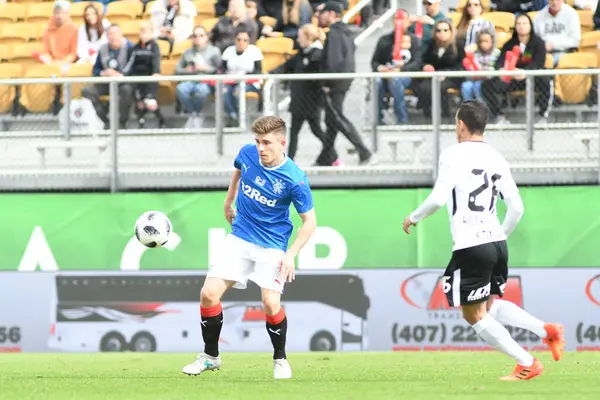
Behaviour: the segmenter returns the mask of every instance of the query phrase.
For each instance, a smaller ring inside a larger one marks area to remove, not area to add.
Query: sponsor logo
[[[241,185],[243,194],[249,198],[254,200],[261,204],[265,205],[269,207],[275,207],[276,203],[276,200],[272,200],[268,198],[261,194],[261,192],[242,182]]]
[[[599,307],[600,307],[600,275],[596,275],[590,279],[587,283],[585,287],[585,293],[590,302]]]

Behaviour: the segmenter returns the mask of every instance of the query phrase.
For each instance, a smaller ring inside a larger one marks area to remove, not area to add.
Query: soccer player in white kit
[[[541,375],[544,366],[516,342],[502,324],[515,326],[534,332],[550,347],[554,360],[559,361],[564,351],[563,325],[542,322],[511,302],[491,297],[495,296],[502,297],[508,274],[508,251],[506,240],[519,222],[525,210],[516,184],[512,177],[509,165],[500,153],[484,142],[483,135],[487,123],[489,112],[485,104],[479,101],[466,101],[461,104],[456,115],[456,132],[458,143],[444,150],[440,155],[438,176],[433,190],[424,203],[404,220],[403,229],[408,235],[410,227],[432,214],[447,203],[453,240],[453,254],[443,277],[443,287],[450,306],[455,307],[462,306],[463,317],[486,343],[516,360],[517,365],[513,373],[500,380],[526,380]],[[501,225],[495,212],[498,194],[503,198],[508,208],[504,221]]]
[[[266,329],[273,346],[273,373],[275,379],[287,379],[293,376],[285,351],[287,327],[287,317],[280,303],[284,283],[292,281],[295,277],[294,261],[297,254],[310,238],[317,226],[311,190],[306,175],[284,152],[286,145],[286,124],[280,117],[266,116],[257,119],[251,127],[256,143],[243,146],[235,159],[233,176],[224,203],[224,215],[232,227],[231,233],[226,236],[221,253],[210,267],[200,295],[201,330],[205,346],[194,362],[184,367],[181,372],[190,375],[198,375],[204,371],[220,369],[222,363],[219,353],[218,343],[223,321],[221,298],[228,288],[246,289],[248,279],[260,286],[266,319]],[[293,204],[303,223],[293,243],[287,248],[293,227],[290,217],[290,204]],[[231,207],[235,200],[236,208]]]

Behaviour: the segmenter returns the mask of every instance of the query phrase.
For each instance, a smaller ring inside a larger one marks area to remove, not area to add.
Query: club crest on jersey
[[[281,179],[276,179],[274,183],[273,184],[273,192],[276,194],[280,194],[282,193],[284,188],[285,188],[285,185]]]
[[[258,175],[255,179],[255,183],[260,186],[264,186],[266,184],[266,180],[262,178],[259,176]]]

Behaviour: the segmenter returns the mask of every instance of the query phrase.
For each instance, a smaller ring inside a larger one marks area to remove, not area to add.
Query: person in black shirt
[[[153,38],[153,33],[152,28],[149,23],[143,23],[140,28],[140,40],[130,51],[127,64],[123,70],[123,75],[128,76],[160,76],[160,66],[161,56],[159,47],[157,43]],[[158,90],[158,82],[150,82],[148,83],[138,83],[134,85],[134,94],[137,104],[136,111],[140,130],[144,127],[145,122],[144,117],[147,111],[154,112],[158,120],[160,129],[165,126],[165,122],[156,99]]]

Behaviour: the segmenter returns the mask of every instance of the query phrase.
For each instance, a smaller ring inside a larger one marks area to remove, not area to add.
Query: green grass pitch
[[[514,364],[506,356],[492,352],[470,353],[465,352],[429,353],[304,353],[288,355],[294,374],[292,380],[275,382],[272,378],[272,362],[268,353],[223,354],[223,370],[190,377],[181,373],[180,369],[194,358],[193,354],[129,353],[64,354],[0,354],[0,400],[49,399],[120,399],[124,400],[159,399],[163,400],[256,399],[315,400],[416,399],[504,399],[511,395],[518,399],[566,400],[600,399],[600,353],[566,353],[562,361],[554,362],[549,353],[536,354],[546,367],[543,375],[531,381],[501,382],[497,378],[512,371]]]

